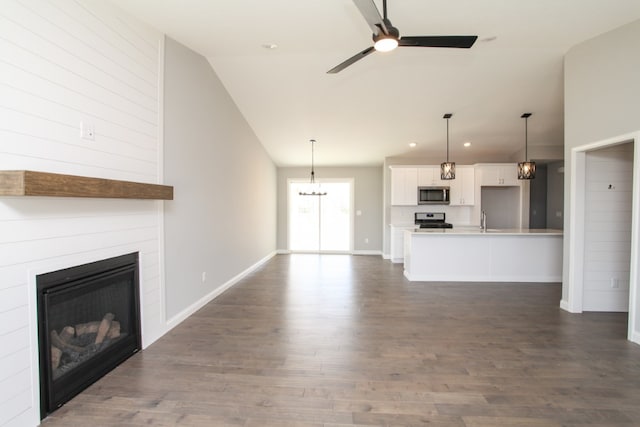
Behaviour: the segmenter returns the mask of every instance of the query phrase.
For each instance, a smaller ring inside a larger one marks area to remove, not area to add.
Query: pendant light
[[[523,180],[527,180],[534,179],[535,175],[536,167],[535,162],[528,161],[528,119],[533,113],[523,113],[521,117],[525,119],[525,162],[518,162],[518,179]]]
[[[321,192],[319,184],[316,184],[315,180],[314,163],[314,146],[316,142],[314,139],[310,139],[311,147],[311,168],[310,181],[312,192],[302,192],[304,191],[299,192],[299,195],[304,196],[322,196],[327,195],[327,192]]]
[[[452,113],[446,113],[443,117],[447,122],[447,149],[446,162],[441,163],[441,180],[451,180],[455,179],[455,162],[449,162],[449,120],[452,116]]]

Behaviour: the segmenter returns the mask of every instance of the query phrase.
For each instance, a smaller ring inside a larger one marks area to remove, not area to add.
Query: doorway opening
[[[299,192],[313,192],[308,181],[289,180],[288,185],[288,229],[289,250],[293,252],[334,253],[351,253],[353,245],[353,179],[338,179],[329,181],[322,181],[321,186],[323,195],[300,195]]]
[[[585,213],[584,247],[585,253],[583,288],[583,311],[610,312],[628,312],[629,304],[629,283],[631,244],[631,222],[633,167],[633,142],[616,145],[586,152]]]
[[[497,229],[509,229],[520,228],[522,222],[521,217],[520,200],[522,191],[520,187],[512,186],[496,187],[498,186],[481,186],[481,208],[487,215],[487,227]]]
[[[536,173],[536,178],[530,181],[529,192],[529,228],[536,229],[563,229],[564,191],[564,161],[548,161],[536,159],[537,168]]]
[[[612,303],[607,311],[628,311],[628,322],[627,339],[640,344],[640,326],[637,321],[637,313],[640,303],[637,292],[639,227],[638,216],[640,209],[640,172],[638,161],[640,150],[638,143],[640,134],[629,134],[574,148],[571,154],[571,186],[569,252],[569,265],[567,293],[563,293],[562,308],[575,313],[594,310],[593,304],[608,300]],[[621,228],[623,223],[627,229],[611,232],[611,226]],[[620,151],[625,149],[629,150],[626,155],[620,156]],[[625,292],[624,301],[620,300],[620,291]],[[597,162],[607,162],[608,166],[602,167]],[[616,244],[619,250],[612,250],[612,244]],[[595,280],[604,273],[599,284]],[[621,254],[611,258],[617,251]],[[628,176],[620,180],[621,174]],[[591,295],[592,291],[596,291],[597,295]],[[603,307],[595,310],[603,312]],[[617,221],[618,217],[627,219]]]

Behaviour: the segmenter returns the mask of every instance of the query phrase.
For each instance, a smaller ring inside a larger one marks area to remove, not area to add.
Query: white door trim
[[[584,238],[585,222],[586,161],[586,152],[629,142],[634,142],[633,188],[632,193],[632,224],[629,299],[628,339],[640,345],[640,326],[638,322],[637,313],[640,308],[640,301],[638,301],[639,259],[640,225],[639,221],[640,207],[640,131],[618,136],[576,147],[571,150],[570,214],[569,223],[569,245],[568,300],[562,303],[562,308],[574,313],[581,313],[583,309]]]

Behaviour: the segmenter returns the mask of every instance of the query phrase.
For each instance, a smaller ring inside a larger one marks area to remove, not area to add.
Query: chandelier
[[[327,195],[327,192],[321,192],[320,185],[315,183],[314,160],[314,146],[316,142],[314,139],[311,139],[311,165],[310,182],[311,192],[301,191],[300,190],[299,195],[304,196],[323,196]]]

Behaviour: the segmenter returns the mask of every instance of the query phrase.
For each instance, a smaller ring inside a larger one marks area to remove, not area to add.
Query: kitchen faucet
[[[487,229],[487,216],[485,211],[483,209],[481,212],[480,224],[480,228],[484,231],[488,230]]]

